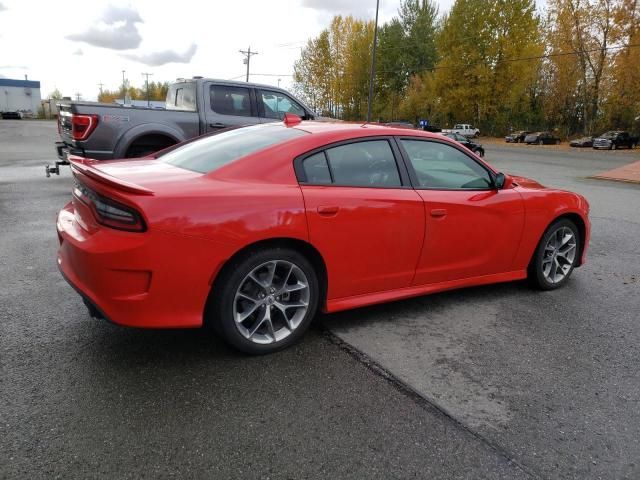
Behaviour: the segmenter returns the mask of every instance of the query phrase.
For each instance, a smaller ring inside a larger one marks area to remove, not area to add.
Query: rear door
[[[410,185],[406,169],[399,159],[399,151],[391,139],[376,137],[338,144],[296,159],[296,171],[303,193],[311,242],[319,249],[326,263],[329,279],[328,300],[406,287],[411,284],[424,236],[425,215],[422,199]]]
[[[513,188],[499,190],[493,189],[493,180],[488,169],[465,151],[448,143],[432,140],[413,138],[401,138],[399,143],[407,161],[411,177],[417,191],[424,201],[426,228],[424,244],[413,284],[420,285],[450,281],[510,271],[518,248],[524,225],[524,204],[520,194]]]
[[[205,83],[205,99],[208,95],[209,102],[205,102],[206,124],[206,131],[210,132],[229,127],[249,125],[260,123],[255,100],[255,93],[252,87],[238,86],[226,84]]]

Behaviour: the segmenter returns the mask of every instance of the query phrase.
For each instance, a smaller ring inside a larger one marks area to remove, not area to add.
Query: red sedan
[[[284,123],[260,125],[225,131],[164,150],[153,157],[122,161],[96,161],[71,157],[75,185],[71,202],[58,214],[57,227],[60,243],[57,262],[65,278],[83,297],[92,315],[126,326],[159,328],[212,326],[233,346],[248,353],[268,353],[290,345],[301,337],[318,309],[331,312],[462,287],[528,278],[535,287],[548,290],[565,285],[575,267],[584,264],[590,231],[587,200],[578,194],[547,188],[532,180],[502,174],[457,143],[437,134],[382,126],[304,122],[288,114]]]

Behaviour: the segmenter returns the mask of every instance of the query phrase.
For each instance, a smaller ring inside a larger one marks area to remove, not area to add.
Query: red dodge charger
[[[590,232],[588,201],[578,194],[547,188],[532,180],[501,174],[465,148],[441,135],[384,126],[306,122],[288,114],[283,122],[227,130],[178,145],[143,159],[107,161],[71,157],[74,185],[72,199],[59,214],[57,224],[59,239],[58,265],[65,278],[80,293],[93,316],[106,318],[120,325],[155,328],[212,326],[230,344],[248,353],[268,353],[291,345],[303,335],[318,309],[331,312],[457,288],[528,278],[535,287],[549,291],[566,283],[574,268],[584,263]]]

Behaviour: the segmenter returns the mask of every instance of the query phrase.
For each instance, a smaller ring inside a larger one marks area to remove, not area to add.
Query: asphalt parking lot
[[[631,479],[640,477],[640,242],[640,185],[587,179],[591,175],[637,160],[640,152],[565,151],[549,147],[487,144],[487,159],[506,172],[534,177],[547,185],[575,190],[590,199],[593,230],[588,264],[576,271],[567,288],[548,293],[532,292],[522,282],[468,289],[322,317],[300,345],[278,354],[256,358],[240,356],[203,331],[145,331],[121,328],[89,318],[80,298],[61,278],[55,264],[55,214],[70,198],[71,180],[68,170],[50,180],[44,177],[44,164],[53,160],[54,122],[0,121],[0,478],[382,478],[520,478]]]

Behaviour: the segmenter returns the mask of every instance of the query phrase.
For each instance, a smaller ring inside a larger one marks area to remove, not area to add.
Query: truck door
[[[274,122],[281,121],[286,113],[292,113],[304,119],[309,119],[313,117],[297,102],[292,98],[282,92],[262,89],[256,89],[256,96],[258,111],[262,123]]]
[[[205,102],[206,132],[210,132],[229,127],[249,125],[261,123],[257,113],[254,90],[248,87],[223,84],[210,83],[205,85],[205,100],[208,96],[209,101]]]

